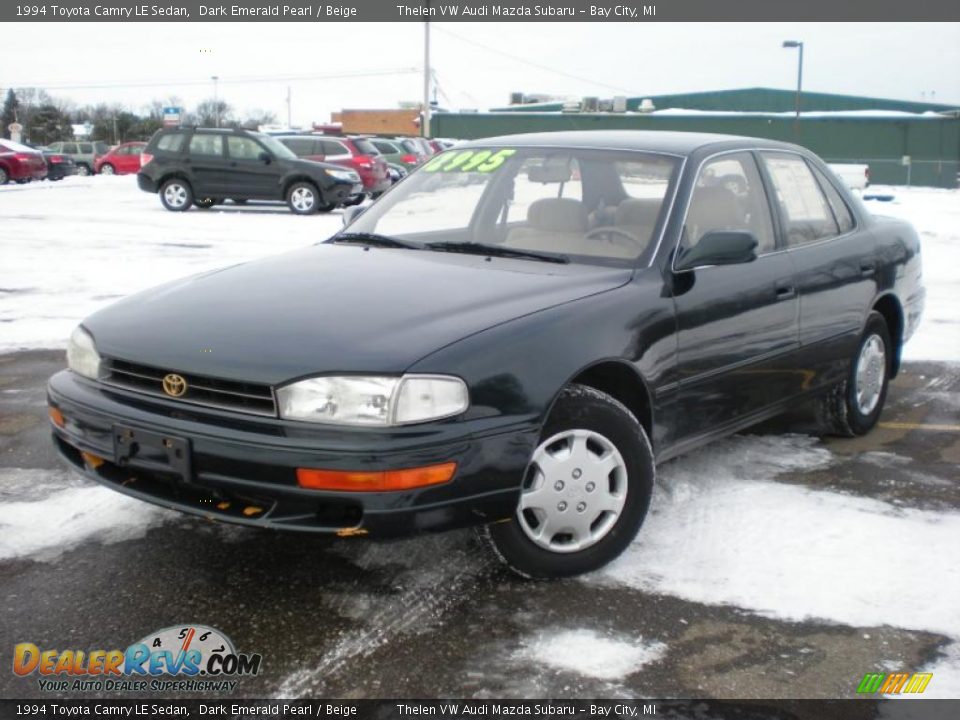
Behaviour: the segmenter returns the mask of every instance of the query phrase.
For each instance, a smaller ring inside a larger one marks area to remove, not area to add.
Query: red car
[[[276,139],[285,145],[300,158],[336,164],[356,171],[362,179],[365,193],[375,197],[389,188],[392,182],[389,175],[387,162],[367,137],[350,137],[303,135],[278,136]],[[358,201],[363,201],[361,196]]]
[[[94,164],[94,170],[96,174],[112,175],[117,174],[129,174],[139,172],[141,165],[139,157],[148,143],[142,142],[128,142],[111,148],[107,153],[96,158]]]
[[[47,165],[41,152],[22,144],[10,140],[0,139],[0,186],[11,180],[21,183],[44,178],[47,173]]]

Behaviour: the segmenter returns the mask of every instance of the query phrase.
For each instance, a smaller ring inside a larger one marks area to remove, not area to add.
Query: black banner
[[[411,700],[295,700],[260,699],[218,700],[0,700],[0,718],[68,718],[85,717],[108,718],[210,718],[292,720],[311,717],[329,720],[452,720],[524,717],[539,720],[563,720],[567,718],[622,720],[639,720],[643,718],[667,718],[671,720],[866,720],[881,717],[885,720],[953,720],[960,716],[960,700],[926,700],[915,698],[898,700],[857,699],[845,700],[756,700],[734,701],[710,700]]]
[[[60,2],[3,2],[0,6],[0,21],[7,22],[211,22],[339,22],[456,21],[501,22],[505,21],[548,22],[782,21],[960,21],[960,3],[941,0],[804,0],[800,3],[771,0],[627,0],[620,2],[605,0],[506,0],[502,2],[479,0],[335,0],[331,2],[304,0],[286,0],[282,2],[243,0],[222,3],[193,0],[164,0],[144,3],[133,0],[64,0]]]

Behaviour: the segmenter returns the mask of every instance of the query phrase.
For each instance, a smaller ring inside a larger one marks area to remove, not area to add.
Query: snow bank
[[[529,639],[515,655],[515,659],[550,668],[605,680],[621,679],[660,659],[665,654],[666,646],[662,643],[619,637],[608,637],[587,629],[544,631]]]
[[[107,544],[144,537],[148,530],[167,521],[181,516],[99,486],[86,486],[59,490],[40,500],[0,503],[0,560],[27,557],[37,560],[54,560],[63,553],[91,540]],[[41,483],[50,473],[46,470],[20,470],[21,474],[33,473]]]

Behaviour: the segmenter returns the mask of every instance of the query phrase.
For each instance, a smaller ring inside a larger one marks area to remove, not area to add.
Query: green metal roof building
[[[909,184],[956,188],[960,171],[960,106],[810,92],[802,92],[800,121],[794,117],[795,91],[764,88],[741,89],[627,98],[627,112],[562,112],[563,102],[515,105],[482,113],[445,113],[434,115],[432,129],[435,136],[467,139],[515,133],[578,129],[635,129],[713,132],[783,140],[806,146],[830,162],[864,162],[870,165],[872,184]],[[652,100],[655,112],[636,112],[645,98]]]

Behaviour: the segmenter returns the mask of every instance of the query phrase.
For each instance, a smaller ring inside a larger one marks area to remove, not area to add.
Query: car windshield
[[[285,145],[273,137],[265,134],[256,134],[257,139],[277,157],[287,159],[297,159],[297,155]]]
[[[352,233],[368,233],[395,238],[429,248],[429,243],[473,243],[508,250],[559,254],[578,262],[629,263],[651,252],[678,175],[679,158],[652,153],[580,149],[483,147],[446,151],[438,155],[367,210],[346,231]]]

